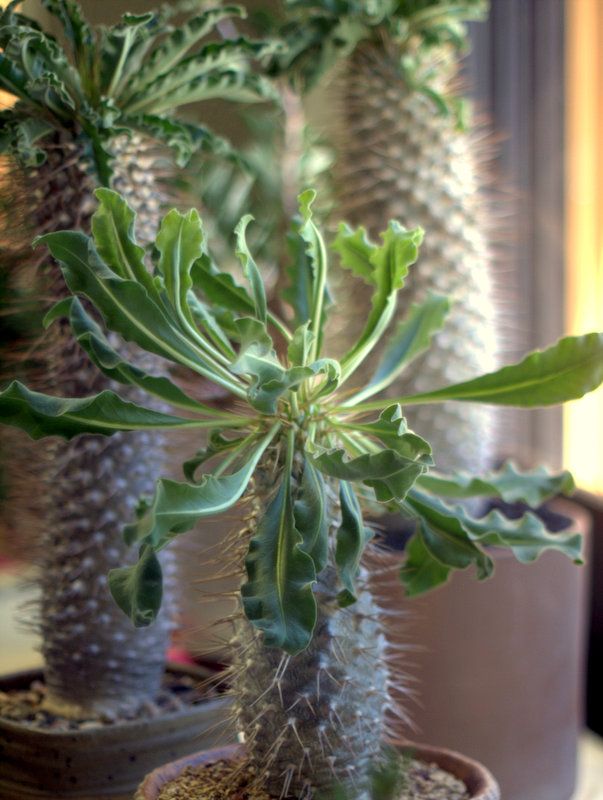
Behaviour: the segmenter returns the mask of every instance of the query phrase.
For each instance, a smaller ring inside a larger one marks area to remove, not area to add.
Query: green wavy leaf
[[[550,498],[560,494],[571,494],[575,487],[573,479],[569,472],[564,471],[559,474],[551,474],[544,466],[528,471],[521,471],[511,462],[507,462],[500,470],[489,472],[480,476],[473,476],[468,473],[460,472],[449,475],[441,475],[432,472],[419,478],[417,485],[437,495],[448,498],[497,497],[509,503],[523,502],[530,506],[537,507]]]
[[[295,500],[294,507],[295,525],[302,538],[301,548],[311,557],[318,575],[326,566],[328,551],[328,532],[330,521],[326,515],[326,492],[323,477],[306,458],[303,465],[303,470],[299,492]]]
[[[390,323],[396,307],[397,293],[403,286],[410,267],[418,258],[419,248],[423,238],[422,229],[407,230],[393,220],[385,232],[381,234],[382,244],[378,246],[372,244],[365,240],[363,231],[353,231],[345,225],[340,226],[339,233],[332,247],[340,253],[342,266],[349,268],[374,285],[371,311],[364,329],[356,343],[342,360],[343,373],[346,378],[352,373],[373,349]],[[360,241],[365,241],[365,259],[359,248]]]
[[[124,535],[129,544],[142,540],[157,550],[165,546],[176,535],[186,532],[194,526],[198,519],[219,514],[230,508],[240,499],[248,485],[259,460],[278,429],[278,425],[273,427],[255,447],[250,448],[245,464],[237,471],[224,476],[218,476],[211,474],[204,475],[200,481],[193,484],[164,479],[158,481],[153,501],[141,518],[125,528]]]
[[[143,91],[152,81],[170,71],[175,65],[179,63],[185,54],[206,35],[212,30],[217,23],[226,18],[234,16],[244,16],[244,10],[237,6],[225,6],[223,7],[210,9],[189,19],[170,33],[149,55],[142,69],[132,77],[125,89],[124,93],[126,97],[138,91]]]
[[[182,418],[145,408],[124,400],[113,392],[107,390],[91,397],[74,399],[55,397],[32,391],[17,381],[13,381],[0,395],[0,410],[3,423],[22,429],[34,439],[56,435],[69,439],[83,433],[109,435],[121,431],[146,430],[178,428],[200,428],[216,424],[193,419]]]
[[[102,262],[88,237],[78,232],[60,232],[46,235],[37,239],[37,243],[46,244],[54,258],[59,262],[69,289],[75,294],[82,294],[88,297],[102,314],[108,327],[119,334],[127,341],[133,341],[145,350],[192,369],[218,383],[223,383],[206,364],[198,349],[169,319],[163,309],[138,281],[121,279]]]
[[[534,562],[545,550],[557,550],[576,562],[581,563],[582,536],[574,533],[551,533],[537,516],[530,512],[515,520],[510,520],[497,511],[493,511],[483,518],[474,519],[463,506],[450,507],[437,498],[413,489],[406,498],[405,506],[419,518],[419,528],[415,536],[422,541],[413,543],[410,552],[412,556],[400,575],[403,583],[412,594],[418,594],[433,588],[446,579],[445,569],[463,569],[474,563],[480,580],[489,577],[493,569],[492,558],[480,548],[493,546],[510,549],[518,560],[524,563]]]
[[[155,619],[161,606],[163,592],[162,581],[162,571],[160,563],[152,548],[142,545],[138,562],[132,566],[110,570],[108,577],[108,585],[112,596],[118,606],[131,620],[136,627],[145,627],[151,624]]]
[[[316,602],[312,587],[317,577],[313,560],[303,549],[303,539],[296,528],[290,489],[290,474],[287,470],[284,475],[276,495],[267,508],[249,545],[249,551],[245,561],[247,580],[241,588],[244,612],[253,625],[264,633],[264,646],[280,648],[293,656],[305,649],[311,640],[317,616]]]
[[[151,375],[126,360],[110,345],[101,328],[85,311],[81,303],[75,298],[71,297],[57,306],[57,315],[68,317],[75,338],[96,366],[111,379],[123,384],[134,385],[174,406],[211,417],[226,417],[229,412],[221,412],[190,397],[165,377]]]
[[[376,498],[379,502],[388,502],[394,499],[399,501],[404,498],[419,476],[427,470],[426,464],[401,455],[390,449],[385,449],[375,453],[366,453],[348,460],[344,449],[336,449],[314,455],[312,463],[325,474],[346,481],[360,481],[374,490]]]
[[[383,390],[395,380],[412,361],[428,349],[434,336],[442,327],[450,307],[448,298],[432,294],[423,303],[413,304],[394,332],[386,342],[381,358],[365,389],[354,396],[352,405]]]
[[[136,214],[119,194],[111,189],[99,188],[94,192],[99,204],[92,218],[92,235],[97,252],[103,261],[121,278],[136,280],[142,284],[152,296],[156,293],[152,278],[145,264],[145,250],[136,241],[134,230],[135,226]]]
[[[259,321],[265,325],[267,320],[267,301],[263,281],[258,268],[248,248],[245,236],[245,232],[248,225],[253,219],[253,215],[246,215],[240,220],[235,229],[236,243],[236,254],[242,266],[244,274],[251,288],[251,297],[253,298],[255,315]]]
[[[356,602],[355,581],[359,571],[362,554],[366,545],[374,533],[365,526],[361,509],[352,487],[347,481],[341,481],[339,491],[341,510],[341,522],[336,534],[335,561],[343,587],[338,596],[339,606],[346,607]]]

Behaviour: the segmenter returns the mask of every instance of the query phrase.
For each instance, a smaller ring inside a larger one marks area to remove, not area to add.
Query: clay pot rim
[[[61,742],[72,741],[75,736],[78,740],[88,738],[100,741],[104,739],[115,737],[115,731],[127,731],[133,736],[138,729],[143,737],[154,719],[168,722],[171,720],[197,716],[201,708],[205,711],[222,707],[228,700],[227,696],[218,696],[204,700],[191,706],[161,714],[156,717],[121,721],[113,724],[84,729],[65,731],[38,728],[33,726],[4,718],[0,715],[0,727],[3,731],[23,734],[28,733],[32,740],[38,738],[46,741],[53,740],[59,747]],[[207,667],[167,662],[165,668],[165,672],[189,675],[194,678],[207,679],[213,673]],[[32,668],[0,675],[0,689],[9,682],[43,680],[43,668]]]
[[[404,752],[410,753],[413,758],[428,763],[434,763],[464,782],[471,795],[471,800],[501,800],[498,785],[489,770],[476,761],[449,749],[409,742],[399,748]],[[211,763],[215,761],[232,759],[244,751],[243,745],[231,745],[226,747],[200,752],[159,767],[147,776],[137,791],[134,800],[157,800],[160,791],[166,783],[177,778],[186,767]]]

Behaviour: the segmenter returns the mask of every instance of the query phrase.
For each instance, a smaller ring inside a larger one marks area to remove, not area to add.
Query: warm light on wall
[[[567,24],[567,186],[566,190],[567,248],[567,289],[566,314],[568,333],[582,333],[592,330],[603,330],[603,2],[599,0],[566,0]],[[593,395],[567,406],[564,415],[564,463],[574,474],[581,488],[603,493],[603,390],[599,389]]]
[[[14,103],[14,96],[4,91],[0,91],[0,110],[10,106]],[[1,9],[8,5],[11,0],[0,0],[0,9]]]

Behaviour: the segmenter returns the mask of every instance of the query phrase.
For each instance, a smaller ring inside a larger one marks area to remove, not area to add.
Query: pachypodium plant
[[[243,38],[227,39],[220,34],[220,23],[244,15],[239,6],[208,7],[198,2],[177,3],[143,15],[125,14],[116,26],[91,28],[74,0],[42,0],[40,5],[62,25],[63,40],[58,40],[10,3],[0,16],[0,88],[14,96],[15,104],[0,114],[0,150],[6,157],[2,188],[6,284],[24,302],[15,311],[36,309],[39,320],[48,308],[67,294],[62,275],[45,253],[31,254],[32,237],[71,226],[88,232],[96,201],[92,190],[103,185],[118,188],[138,214],[140,240],[152,241],[167,197],[161,181],[169,167],[168,147],[182,166],[194,150],[208,150],[228,158],[234,154],[227,143],[204,126],[172,116],[179,106],[210,99],[256,102],[276,97],[270,82],[253,72],[252,61],[275,49],[272,44]],[[95,436],[32,450],[21,441],[13,442],[8,500],[3,512],[17,531],[26,526],[40,553],[41,597],[38,614],[47,689],[46,708],[70,716],[110,714],[155,698],[161,677],[171,624],[169,610],[154,630],[133,632],[115,610],[104,580],[107,569],[123,562],[127,552],[118,533],[143,491],[152,491],[154,479],[168,469],[162,435],[147,430],[107,440]],[[31,326],[20,346],[9,341],[2,379],[23,375],[36,389],[80,396],[112,386],[111,381],[73,341],[64,323],[47,332]],[[95,219],[99,229],[112,222],[100,214]],[[159,368],[147,359],[138,365],[151,370]]]
[[[36,437],[97,433],[110,436],[133,430],[189,430],[193,451],[195,435],[210,433],[207,443],[184,461],[185,480],[160,479],[153,498],[144,498],[123,536],[139,553],[138,564],[115,569],[109,576],[112,595],[136,626],[150,625],[157,615],[162,599],[162,572],[157,556],[174,537],[191,529],[200,518],[225,512],[242,499],[248,510],[244,529],[233,533],[223,557],[236,559],[242,575],[239,611],[232,640],[234,708],[247,753],[266,792],[276,797],[317,797],[343,785],[347,797],[363,797],[387,732],[386,712],[395,680],[388,670],[388,649],[363,557],[375,536],[364,515],[379,508],[398,512],[416,525],[400,576],[410,596],[444,583],[453,570],[474,566],[480,579],[490,576],[494,565],[488,547],[509,547],[520,561],[529,562],[550,547],[580,561],[581,537],[573,533],[551,534],[533,512],[511,521],[496,512],[474,519],[458,499],[490,495],[537,505],[549,496],[573,488],[569,474],[521,473],[511,464],[482,476],[437,472],[428,442],[407,428],[403,408],[429,404],[434,415],[443,401],[526,406],[551,405],[582,396],[603,381],[603,333],[569,337],[506,368],[432,391],[386,400],[377,398],[428,345],[450,310],[447,298],[434,296],[407,310],[403,326],[387,332],[396,312],[398,294],[418,256],[423,233],[391,222],[377,244],[357,231],[342,230],[333,245],[343,267],[372,285],[372,307],[360,338],[338,362],[325,354],[324,323],[338,308],[328,303],[328,251],[312,217],[313,191],[303,192],[293,229],[300,256],[297,286],[290,325],[269,310],[259,270],[244,238],[250,217],[243,218],[236,229],[236,250],[246,281],[242,286],[211,261],[199,213],[171,211],[162,222],[155,241],[156,269],[149,275],[149,257],[134,239],[134,214],[116,193],[102,188],[91,237],[72,231],[51,233],[38,240],[59,263],[72,296],[62,301],[46,317],[47,326],[67,317],[79,344],[111,379],[143,390],[186,414],[166,413],[124,399],[110,389],[88,398],[62,398],[36,393],[16,381],[0,394],[2,420]],[[191,372],[198,380],[211,380],[233,395],[231,407],[209,408],[173,381],[143,372],[117,351],[88,312],[92,303],[109,329],[125,341]],[[383,337],[384,355],[373,375],[363,375],[362,364]]]
[[[495,303],[493,236],[495,232],[486,183],[491,146],[484,142],[484,132],[473,125],[467,104],[459,94],[459,64],[468,47],[466,21],[486,18],[488,0],[284,0],[288,20],[283,32],[290,45],[279,59],[300,91],[309,90],[334,67],[328,91],[331,113],[329,126],[337,155],[332,182],[338,217],[355,226],[363,224],[371,236],[377,236],[385,220],[396,218],[409,227],[419,225],[428,231],[420,266],[409,279],[403,295],[405,304],[423,301],[430,292],[446,294],[456,302],[435,344],[400,377],[392,389],[392,397],[414,389],[431,390],[455,376],[457,380],[495,369],[499,364],[502,313]],[[429,439],[440,464],[485,469],[491,467],[496,456],[496,414],[488,407],[444,405],[435,419],[427,408],[408,409],[408,422]],[[369,307],[364,286],[350,287],[342,275],[342,289],[354,292],[346,303],[353,311],[337,333],[344,340],[359,333],[362,316],[355,309]]]

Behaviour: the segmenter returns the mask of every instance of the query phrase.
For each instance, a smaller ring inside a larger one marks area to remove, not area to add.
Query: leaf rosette
[[[339,584],[338,601],[344,607],[353,604],[363,551],[375,535],[364,515],[378,508],[399,513],[414,525],[400,577],[411,596],[444,583],[455,569],[473,568],[481,580],[493,573],[492,547],[508,547],[520,561],[531,562],[549,548],[580,562],[581,538],[572,532],[552,534],[532,511],[512,521],[496,510],[477,519],[461,501],[488,496],[535,506],[574,487],[569,473],[553,475],[543,468],[524,473],[511,463],[484,475],[438,473],[428,442],[405,424],[404,406],[442,402],[477,402],[528,407],[557,404],[580,397],[603,382],[603,333],[568,338],[492,373],[430,391],[384,401],[381,394],[430,343],[445,320],[449,305],[445,297],[430,296],[393,326],[398,294],[418,256],[423,233],[391,222],[377,244],[362,231],[342,226],[332,246],[343,267],[371,288],[374,303],[359,339],[338,362],[325,354],[324,321],[338,310],[328,292],[329,251],[312,218],[313,191],[303,192],[293,230],[307,263],[302,285],[286,295],[293,303],[285,320],[268,305],[259,267],[247,245],[246,231],[252,220],[246,216],[236,228],[236,253],[243,267],[241,285],[212,261],[200,215],[172,210],[163,219],[154,244],[146,251],[136,242],[134,214],[115,191],[100,189],[90,237],[71,231],[48,234],[37,241],[58,261],[71,295],[47,314],[47,326],[66,318],[78,342],[102,372],[119,384],[133,385],[166,403],[170,410],[162,412],[123,400],[112,390],[82,400],[36,394],[15,381],[0,394],[3,422],[26,430],[33,438],[150,429],[190,429],[191,451],[184,463],[184,480],[159,479],[154,497],[141,503],[138,515],[125,529],[126,540],[140,549],[139,563],[113,571],[108,578],[115,599],[137,626],[151,623],[161,603],[161,571],[156,553],[202,518],[227,511],[264,481],[263,511],[247,544],[246,579],[241,590],[244,613],[263,634],[265,644],[295,654],[310,643],[317,616],[314,586],[323,569],[334,569]],[[185,390],[174,377],[146,373],[126,358],[135,346],[179,367],[165,375],[189,374]],[[218,408],[198,401],[192,388],[196,376],[220,385],[232,399]],[[383,356],[371,377],[362,373],[363,362],[383,337]],[[129,344],[127,350],[113,344],[115,334]]]

